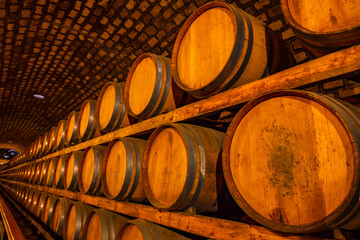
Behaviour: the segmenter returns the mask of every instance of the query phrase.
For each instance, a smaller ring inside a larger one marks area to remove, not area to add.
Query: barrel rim
[[[79,112],[77,124],[77,129],[78,129],[77,133],[77,137],[82,140],[88,140],[92,138],[97,128],[97,123],[95,120],[95,109],[97,104],[97,100],[96,100],[89,99],[84,101]],[[86,127],[85,131],[83,134],[83,136],[81,136],[81,121],[84,116],[83,115],[84,110],[87,104],[89,104],[89,116],[88,123]]]
[[[67,160],[69,154],[64,154],[66,155],[61,155],[54,158],[55,165],[54,166],[54,175],[52,185],[53,186],[56,188],[63,188],[64,179],[65,171],[65,167]],[[61,159],[61,167],[60,174],[58,182],[56,182],[57,170],[60,159]]]
[[[145,119],[157,115],[161,110],[166,101],[170,88],[172,79],[171,74],[171,70],[169,64],[169,60],[165,57],[150,53],[142,53],[133,63],[130,68],[126,79],[124,91],[124,97],[125,107],[129,115],[136,118]],[[136,114],[132,111],[129,101],[130,91],[130,86],[134,72],[141,61],[146,58],[150,58],[153,62],[156,68],[156,76],[154,88],[150,98],[146,105],[140,113]]]
[[[308,36],[320,37],[324,37],[329,35],[334,36],[338,35],[339,34],[344,34],[357,31],[360,30],[360,25],[352,27],[337,31],[326,32],[322,33],[316,32],[308,29],[299,24],[293,17],[290,11],[288,4],[288,0],[280,0],[280,3],[282,11],[286,19],[290,24],[291,26],[295,27],[295,29],[304,34]]]
[[[49,204],[49,208],[48,215],[46,219],[44,219],[45,217],[46,211],[42,211],[41,217],[40,218],[42,222],[49,226],[50,226],[50,220],[52,215],[53,207],[55,200],[55,195],[53,194],[48,193],[45,198],[44,200],[44,204],[43,208],[45,209],[45,207],[47,199],[49,199],[50,203]]]
[[[71,146],[69,145],[76,144],[78,141],[78,126],[79,112],[77,111],[72,111],[69,115],[67,119],[65,130],[65,136],[64,138],[66,147],[67,146]],[[68,136],[68,132],[69,128],[70,120],[74,115],[74,126],[70,137]]]
[[[216,91],[214,94],[220,91],[220,87],[225,89],[230,88],[228,80],[232,81],[233,79],[227,79],[234,71],[234,67],[238,59],[234,56],[239,54],[242,50],[244,42],[242,41],[236,41],[238,37],[245,35],[244,30],[245,22],[244,15],[243,11],[228,3],[219,1],[214,1],[205,4],[200,7],[193,13],[188,18],[180,29],[175,41],[172,53],[171,60],[171,69],[174,81],[181,89],[185,91],[198,98],[203,98],[212,95],[211,91]],[[235,32],[234,35],[234,45],[230,55],[220,73],[207,85],[203,87],[195,89],[190,88],[186,86],[181,82],[179,74],[177,68],[177,62],[178,54],[183,39],[186,33],[192,24],[200,15],[209,10],[216,7],[225,8],[233,14],[230,17],[233,23]]]
[[[53,150],[59,150],[63,148],[65,144],[65,133],[67,122],[67,120],[60,120],[56,128],[55,141],[55,149]],[[62,124],[63,130],[61,133],[61,136],[59,136],[59,130],[61,126]],[[58,141],[58,138],[60,138],[60,141]]]
[[[49,131],[49,138],[47,148],[47,153],[51,153],[53,152],[55,148],[56,132],[56,126],[53,126]],[[53,132],[53,139],[50,139],[52,135]]]
[[[196,145],[190,135],[182,125],[186,125],[188,124],[174,123],[168,123],[160,126],[153,131],[148,140],[146,144],[143,157],[141,173],[143,178],[144,191],[147,198],[152,205],[159,209],[176,210],[183,209],[187,207],[189,203],[188,198],[189,195],[192,191],[195,184],[196,172],[196,161],[198,153],[195,147]],[[151,190],[147,172],[149,152],[150,152],[151,146],[155,139],[162,130],[167,128],[173,128],[181,137],[186,148],[187,162],[187,177],[179,195],[176,199],[169,204],[166,205],[159,202],[153,194]]]
[[[114,226],[114,221],[112,217],[112,213],[107,210],[103,209],[97,209],[89,212],[84,223],[83,228],[83,239],[86,239],[88,227],[92,217],[96,214],[99,216],[101,227],[101,240],[106,240],[115,239],[116,232],[116,229],[112,228],[111,225]]]
[[[141,140],[145,141],[146,140],[129,137],[124,137],[122,138],[117,138],[112,140],[108,145],[105,151],[103,160],[101,168],[101,175],[103,186],[104,193],[107,198],[114,200],[114,199],[119,200],[126,200],[131,199],[131,197],[135,191],[137,187],[139,180],[140,180],[141,158],[138,146],[133,140]],[[116,195],[111,194],[107,185],[107,178],[106,171],[110,153],[114,145],[120,141],[122,142],[126,150],[127,160],[128,158],[132,159],[136,158],[136,166],[133,165],[133,162],[130,162],[130,164],[126,164],[125,178],[124,179],[123,185],[120,190]],[[135,178],[133,182],[131,182],[131,178],[133,174],[134,168],[136,168]],[[132,155],[135,154],[136,156]]]
[[[259,223],[263,225],[278,231],[293,233],[312,233],[324,230],[330,227],[335,227],[345,220],[340,221],[344,214],[344,210],[352,209],[353,205],[349,203],[354,201],[359,194],[359,189],[356,191],[355,183],[359,181],[360,176],[359,153],[360,142],[356,143],[356,139],[353,135],[342,116],[334,109],[335,102],[325,102],[321,94],[299,90],[275,90],[263,94],[249,102],[237,113],[227,130],[223,147],[222,160],[223,171],[226,184],[234,200],[245,213]],[[354,162],[354,178],[348,196],[343,201],[343,203],[331,213],[323,219],[313,223],[298,226],[288,225],[278,222],[276,224],[272,221],[264,217],[251,208],[249,204],[243,199],[234,182],[232,177],[230,165],[230,151],[232,139],[238,125],[246,114],[248,112],[259,103],[271,98],[282,96],[295,96],[302,97],[314,101],[330,110],[347,131],[348,135],[351,139],[354,151],[354,160],[359,159]],[[347,201],[347,204],[342,204]]]
[[[97,102],[95,110],[95,119],[99,129],[108,132],[110,132],[114,130],[119,128],[125,116],[125,109],[123,95],[124,97],[124,87],[125,83],[121,82],[107,82],[103,87],[100,92]],[[113,86],[115,91],[115,98],[114,103],[115,101],[114,107],[112,110],[112,115],[111,115],[109,123],[104,127],[101,126],[100,121],[100,107],[102,99],[106,91],[109,86]],[[121,111],[121,114],[119,114],[119,111]]]
[[[88,194],[93,195],[99,193],[102,187],[101,174],[102,158],[103,160],[105,149],[107,147],[95,145],[94,146],[90,146],[86,148],[83,152],[81,159],[79,160],[78,175],[78,181],[79,189],[82,194]],[[83,167],[85,162],[87,153],[92,149],[93,150],[94,156],[94,170],[92,175],[92,179],[89,187],[87,190],[84,188],[83,179],[82,177],[84,173],[83,171]]]
[[[68,156],[66,158],[63,179],[63,185],[64,189],[69,190],[75,190],[78,186],[79,179],[78,181],[79,175],[79,163],[81,160],[83,153],[83,151],[75,151],[68,154]],[[74,158],[74,167],[73,172],[70,183],[67,182],[68,168],[68,164],[70,159],[73,154]]]

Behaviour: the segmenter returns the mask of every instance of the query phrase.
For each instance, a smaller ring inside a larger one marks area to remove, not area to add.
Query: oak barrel
[[[135,219],[127,222],[118,232],[116,238],[118,240],[145,240],[143,239],[150,240],[169,240],[167,239],[176,240],[185,240],[189,239],[177,233],[159,225],[143,220],[139,219]]]
[[[204,5],[194,12],[186,21],[179,31],[173,50],[171,59],[173,77],[178,86],[192,95],[198,98],[204,98],[216,94],[221,91],[227,90],[264,77],[271,73],[277,72],[291,66],[292,57],[284,42],[280,41],[270,29],[265,27],[262,22],[238,8],[225,2],[214,1]],[[280,44],[274,47],[273,43]]]
[[[46,160],[45,160],[38,162],[38,167],[37,171],[36,182],[34,182],[38,185],[44,185],[46,170]]]
[[[359,2],[355,1],[319,0],[315,1],[311,0],[281,0],[281,5],[284,16],[289,23],[297,37],[302,41],[305,47],[317,57],[322,56],[331,52],[360,43],[360,20],[359,16],[360,8]]]
[[[87,216],[93,209],[94,208],[90,206],[81,202],[71,202],[68,207],[65,215],[63,231],[63,238],[64,240],[68,240],[83,239],[82,236],[82,230],[84,226]]]
[[[64,189],[68,190],[73,191],[78,189],[78,185],[79,179],[78,180],[79,164],[83,155],[83,151],[76,151],[71,153],[70,153],[67,158],[64,171],[64,178],[63,183]]]
[[[159,114],[173,110],[177,107],[174,98],[172,86],[172,78],[170,64],[170,59],[162,56],[154,55],[156,54],[145,53],[138,57],[132,65],[129,71],[126,81],[124,98],[126,109],[131,116],[142,119],[150,118]]]
[[[95,111],[97,103],[97,101],[95,100],[86,100],[82,105],[79,113],[77,130],[78,136],[78,138],[84,141],[88,140],[94,137],[94,136],[97,131],[99,135],[96,119],[95,121]]]
[[[141,165],[146,142],[144,139],[126,138],[115,139],[110,142],[106,150],[102,168],[102,178],[104,193],[109,199],[126,200],[130,199],[136,202],[142,202],[146,197],[143,188],[141,172]]]
[[[95,114],[95,118],[98,126],[102,131],[109,132],[113,131],[121,127],[129,126],[131,122],[125,108],[124,96],[124,92],[125,82],[107,82],[103,87],[99,95],[96,106]]]
[[[221,150],[223,138],[225,134],[208,128],[187,124],[167,124],[157,128],[151,135],[146,145],[142,167],[142,172],[145,194],[152,205],[160,209],[177,210],[193,207],[199,212],[209,212],[217,210],[216,169],[217,161]]]
[[[51,187],[52,187],[54,183],[55,169],[57,162],[57,158],[59,157],[55,157],[50,159],[45,160],[45,169],[44,182],[44,186]]]
[[[65,168],[68,156],[69,155],[61,155],[59,156],[54,158],[54,163],[53,161],[54,167],[54,173],[53,182],[53,186],[57,188],[63,188],[64,182]]]
[[[42,139],[41,135],[36,141],[35,150],[35,152],[34,156],[36,157],[40,157],[41,155]]]
[[[41,149],[40,153],[42,154],[40,155],[46,155],[44,154],[48,153],[48,147],[50,135],[50,132],[48,131],[44,133],[41,140],[42,142]]]
[[[78,130],[78,123],[79,113],[80,112],[74,111],[70,113],[67,120],[65,131],[65,144],[66,146],[70,146],[78,143],[79,139],[77,134]]]
[[[360,214],[359,189],[359,177],[360,115],[358,110],[339,101],[316,93],[301,91],[282,90],[268,93],[259,97],[245,105],[234,118],[227,131],[223,151],[223,169],[226,182],[230,192],[234,199],[247,215],[266,227],[279,231],[295,233],[309,233],[322,231],[329,228],[339,228],[354,229],[360,227],[360,222],[356,219]]]
[[[60,197],[61,198],[56,198],[54,202],[52,215],[50,219],[50,226],[52,230],[59,235],[62,236],[64,225],[64,223],[65,215],[69,205],[71,202],[69,199]]]
[[[83,240],[97,240],[99,239],[104,240],[111,240],[115,239],[117,233],[121,228],[128,220],[128,219],[122,216],[103,209],[98,209],[90,212],[87,217],[84,224],[83,233]]]
[[[64,147],[65,143],[65,133],[67,122],[66,120],[61,120],[58,124],[56,130],[55,145],[55,149],[58,150],[62,149]]]
[[[44,204],[43,209],[41,216],[41,221],[47,225],[50,226],[50,222],[53,214],[54,204],[56,199],[54,195],[50,194],[47,194],[44,200]]]
[[[52,127],[49,132],[49,136],[48,143],[45,150],[46,153],[51,153],[55,150],[56,146],[55,148],[56,131],[56,127]]]
[[[78,172],[79,178],[79,189],[82,194],[96,195],[102,193],[101,169],[103,161],[105,151],[106,147],[104,146],[92,146],[85,149],[83,153],[82,157],[79,163],[79,168]]]
[[[28,210],[34,214],[35,214],[35,211],[37,204],[40,193],[39,191],[35,190],[34,190],[30,196],[28,208]]]
[[[37,199],[36,204],[36,205],[33,210],[33,213],[39,218],[41,218],[42,214],[44,209],[45,199],[47,195],[47,193],[45,192],[40,192]]]

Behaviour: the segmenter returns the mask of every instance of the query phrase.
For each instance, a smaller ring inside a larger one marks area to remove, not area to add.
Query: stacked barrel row
[[[181,210],[193,208],[200,212],[216,212],[223,197],[221,193],[221,180],[223,175],[232,197],[244,212],[260,224],[279,231],[295,233],[310,233],[332,228],[356,229],[360,227],[357,220],[359,216],[359,135],[360,131],[359,111],[352,106],[319,94],[301,91],[284,90],[265,94],[251,101],[240,110],[225,133],[195,125],[179,123],[166,124],[154,130],[147,140],[132,137],[115,139],[106,146],[92,146],[86,149],[27,165],[9,176],[26,182],[65,189],[91,195],[104,195],[111,199],[132,201],[142,203],[146,199],[157,208],[169,210]],[[96,127],[103,131],[114,131],[125,121],[129,125],[129,115],[139,119],[146,119],[174,109],[180,106],[263,77],[291,65],[291,58],[277,37],[254,18],[231,5],[221,2],[213,2],[203,6],[188,19],[178,35],[171,60],[149,53],[141,55],[131,67],[124,88],[118,83],[107,83],[102,90],[96,104],[86,100],[79,113],[71,113],[67,121],[62,120],[54,131],[54,148],[40,140],[30,148],[30,157],[35,158],[100,134]],[[211,47],[204,44],[211,42]]]
[[[144,220],[136,219],[131,220],[119,214],[103,209],[94,207],[78,201],[73,201],[63,197],[48,193],[17,186],[16,184],[11,186],[6,186],[7,193],[18,203],[28,210],[29,213],[51,229],[58,236],[68,240],[73,239],[106,240],[121,239],[125,240],[146,239],[164,239],[185,240],[189,238],[162,226]]]
[[[34,159],[100,135],[100,131],[104,133],[113,131],[134,121],[132,117],[139,119],[146,119],[195,101],[200,98],[205,98],[226,90],[261,78],[291,66],[293,59],[285,44],[277,35],[255,18],[232,5],[222,2],[212,2],[201,7],[189,18],[181,29],[175,44],[171,59],[153,54],[146,53],[137,58],[130,69],[125,84],[121,83],[106,83],[97,100],[88,100],[83,103],[79,112],[75,111],[70,114],[66,120],[62,120],[55,126],[36,140],[25,152],[29,159]]]

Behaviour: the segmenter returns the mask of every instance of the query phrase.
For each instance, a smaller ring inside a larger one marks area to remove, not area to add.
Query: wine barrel
[[[47,194],[44,200],[43,210],[41,216],[41,221],[47,225],[50,226],[50,222],[53,214],[54,204],[56,199],[54,195],[51,194]]]
[[[360,216],[359,185],[360,114],[358,110],[339,101],[316,93],[301,91],[284,90],[272,92],[259,97],[245,105],[234,118],[227,131],[223,152],[223,169],[226,182],[232,196],[245,213],[264,226],[278,231],[294,233],[310,233],[322,231],[329,228],[337,228],[354,229],[360,227],[360,223],[356,218]]]
[[[82,156],[81,160],[79,164],[79,173],[78,171],[79,179],[79,189],[81,193],[86,194],[92,195],[101,194],[102,192],[101,172],[101,168],[103,160],[106,147],[102,146],[92,146],[85,149]]]
[[[22,205],[26,208],[28,208],[29,203],[30,199],[30,196],[33,190],[28,188],[26,191],[25,195],[24,196],[24,200],[23,198]]]
[[[202,6],[189,17],[181,28],[179,32],[173,49],[171,61],[174,80],[180,88],[186,91],[197,98],[204,98],[216,94],[221,91],[236,87],[261,78],[289,67],[291,66],[292,57],[284,42],[280,41],[270,29],[265,27],[259,20],[236,7],[225,2],[213,1]]]
[[[127,113],[125,109],[124,96],[124,92],[125,82],[107,82],[102,89],[99,95],[96,106],[95,114],[95,118],[98,126],[102,131],[109,132],[113,131],[121,127],[129,126],[131,122]]]
[[[56,130],[56,127],[52,127],[49,132],[48,143],[46,146],[45,152],[48,153],[52,153],[55,149]]]
[[[39,170],[37,173],[36,184],[39,185],[44,185],[46,170],[46,160],[39,162],[39,166],[38,170]]]
[[[95,136],[100,134],[95,117],[95,111],[97,103],[97,101],[95,100],[86,100],[82,105],[79,113],[78,124],[77,128],[78,138],[84,141],[88,140],[94,137]],[[94,134],[97,133],[96,135]]]
[[[35,153],[35,157],[37,157],[37,158],[41,156],[42,141],[42,137],[40,136],[36,141]]]
[[[103,209],[98,209],[92,211],[88,214],[84,224],[83,231],[83,239],[90,240],[99,240],[97,239],[106,240],[112,240],[116,238],[116,234],[121,228],[128,220],[128,219],[122,216]]]
[[[87,216],[94,208],[88,205],[81,202],[71,202],[68,207],[65,215],[63,233],[63,239],[65,240],[69,240],[82,239],[82,229],[84,226]]]
[[[78,143],[79,139],[77,134],[78,130],[78,122],[79,112],[74,111],[70,113],[68,118],[65,130],[65,144],[66,146],[70,146]]]
[[[58,150],[62,149],[64,147],[65,143],[65,133],[67,122],[66,120],[61,120],[58,124],[56,129],[55,144],[55,149]]]
[[[36,205],[33,210],[33,214],[34,213],[36,217],[41,218],[44,208],[45,201],[47,194],[46,192],[41,192],[38,196],[36,203]]]
[[[69,199],[60,197],[61,198],[56,198],[54,202],[52,215],[50,219],[50,226],[52,230],[54,230],[55,233],[61,236],[62,236],[64,225],[64,221],[66,212],[71,202]]]
[[[74,191],[78,189],[78,182],[79,182],[78,178],[79,164],[81,160],[83,153],[83,151],[77,151],[70,153],[67,158],[66,165],[65,163],[64,178],[63,183],[64,189],[72,191]]]
[[[54,173],[53,182],[53,186],[57,188],[63,188],[64,182],[64,178],[66,162],[67,162],[68,155],[61,155],[59,156],[54,158],[53,165],[54,163]]]
[[[30,176],[29,181],[29,183],[33,184],[34,183],[36,178],[37,164],[38,163],[34,162],[30,165],[32,165],[31,168]]]
[[[55,173],[55,169],[57,157],[45,160],[44,165],[45,171],[43,185],[49,187],[53,186],[54,177]]]
[[[145,140],[133,138],[119,138],[121,139],[116,139],[110,142],[107,148],[102,167],[102,178],[104,193],[109,199],[126,200],[130,199],[136,202],[142,202],[146,197],[143,188],[141,172],[141,165],[146,142]]]
[[[199,212],[209,212],[217,210],[216,174],[216,168],[217,162],[222,146],[222,140],[225,134],[214,130],[198,126],[187,124],[166,124],[156,129],[151,135],[146,145],[142,167],[142,174],[145,194],[152,205],[160,209],[177,210],[193,207]]]
[[[40,150],[41,155],[44,155],[48,153],[48,147],[49,141],[50,135],[49,137],[50,132],[48,131],[44,133],[41,139],[42,144],[41,145],[41,152]]]
[[[39,199],[40,192],[36,190],[35,189],[31,195],[30,201],[28,206],[28,210],[34,214],[35,214],[36,207],[38,202],[38,197]]]
[[[132,65],[127,76],[124,95],[125,105],[128,112],[132,117],[143,119],[149,118],[168,111],[174,110],[180,103],[175,101],[174,92],[170,67],[170,59],[162,56],[154,55],[156,54],[145,53],[138,57]]]
[[[116,239],[121,240],[164,240],[170,239],[173,240],[186,240],[190,238],[188,238],[161,226],[144,220],[139,219],[135,219],[127,222],[119,231],[117,234]]]
[[[31,143],[29,149],[29,155],[28,156],[29,160],[33,159],[34,155],[34,147],[33,149],[34,143]]]
[[[343,1],[329,0],[323,1],[301,0],[281,0],[281,8],[286,19],[289,23],[297,37],[302,41],[304,46],[317,57],[322,56],[331,52],[360,43],[360,20],[359,16],[360,6],[357,1]]]
[[[42,162],[36,162],[35,171],[35,177],[34,177],[32,182],[33,184],[37,184],[39,180],[40,177],[41,165]]]

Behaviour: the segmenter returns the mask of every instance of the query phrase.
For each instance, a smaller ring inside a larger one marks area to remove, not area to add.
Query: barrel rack
[[[78,200],[91,205],[103,208],[122,214],[142,219],[212,239],[320,239],[312,236],[304,236],[285,234],[272,231],[263,227],[245,223],[180,212],[173,212],[157,209],[150,206],[135,203],[110,200],[104,197],[97,197],[69,191],[24,183],[5,179],[6,172],[26,165],[87,148],[87,147],[106,143],[116,138],[129,136],[151,130],[163,124],[167,123],[184,121],[214,113],[224,109],[242,104],[266,92],[282,89],[301,88],[322,82],[348,76],[360,71],[360,46],[357,45],[296,66],[257,81],[252,82],[185,106],[172,111],[115,131],[79,144],[58,151],[31,162],[25,163],[0,172],[1,184],[10,183],[51,193],[69,198],[74,200]]]

